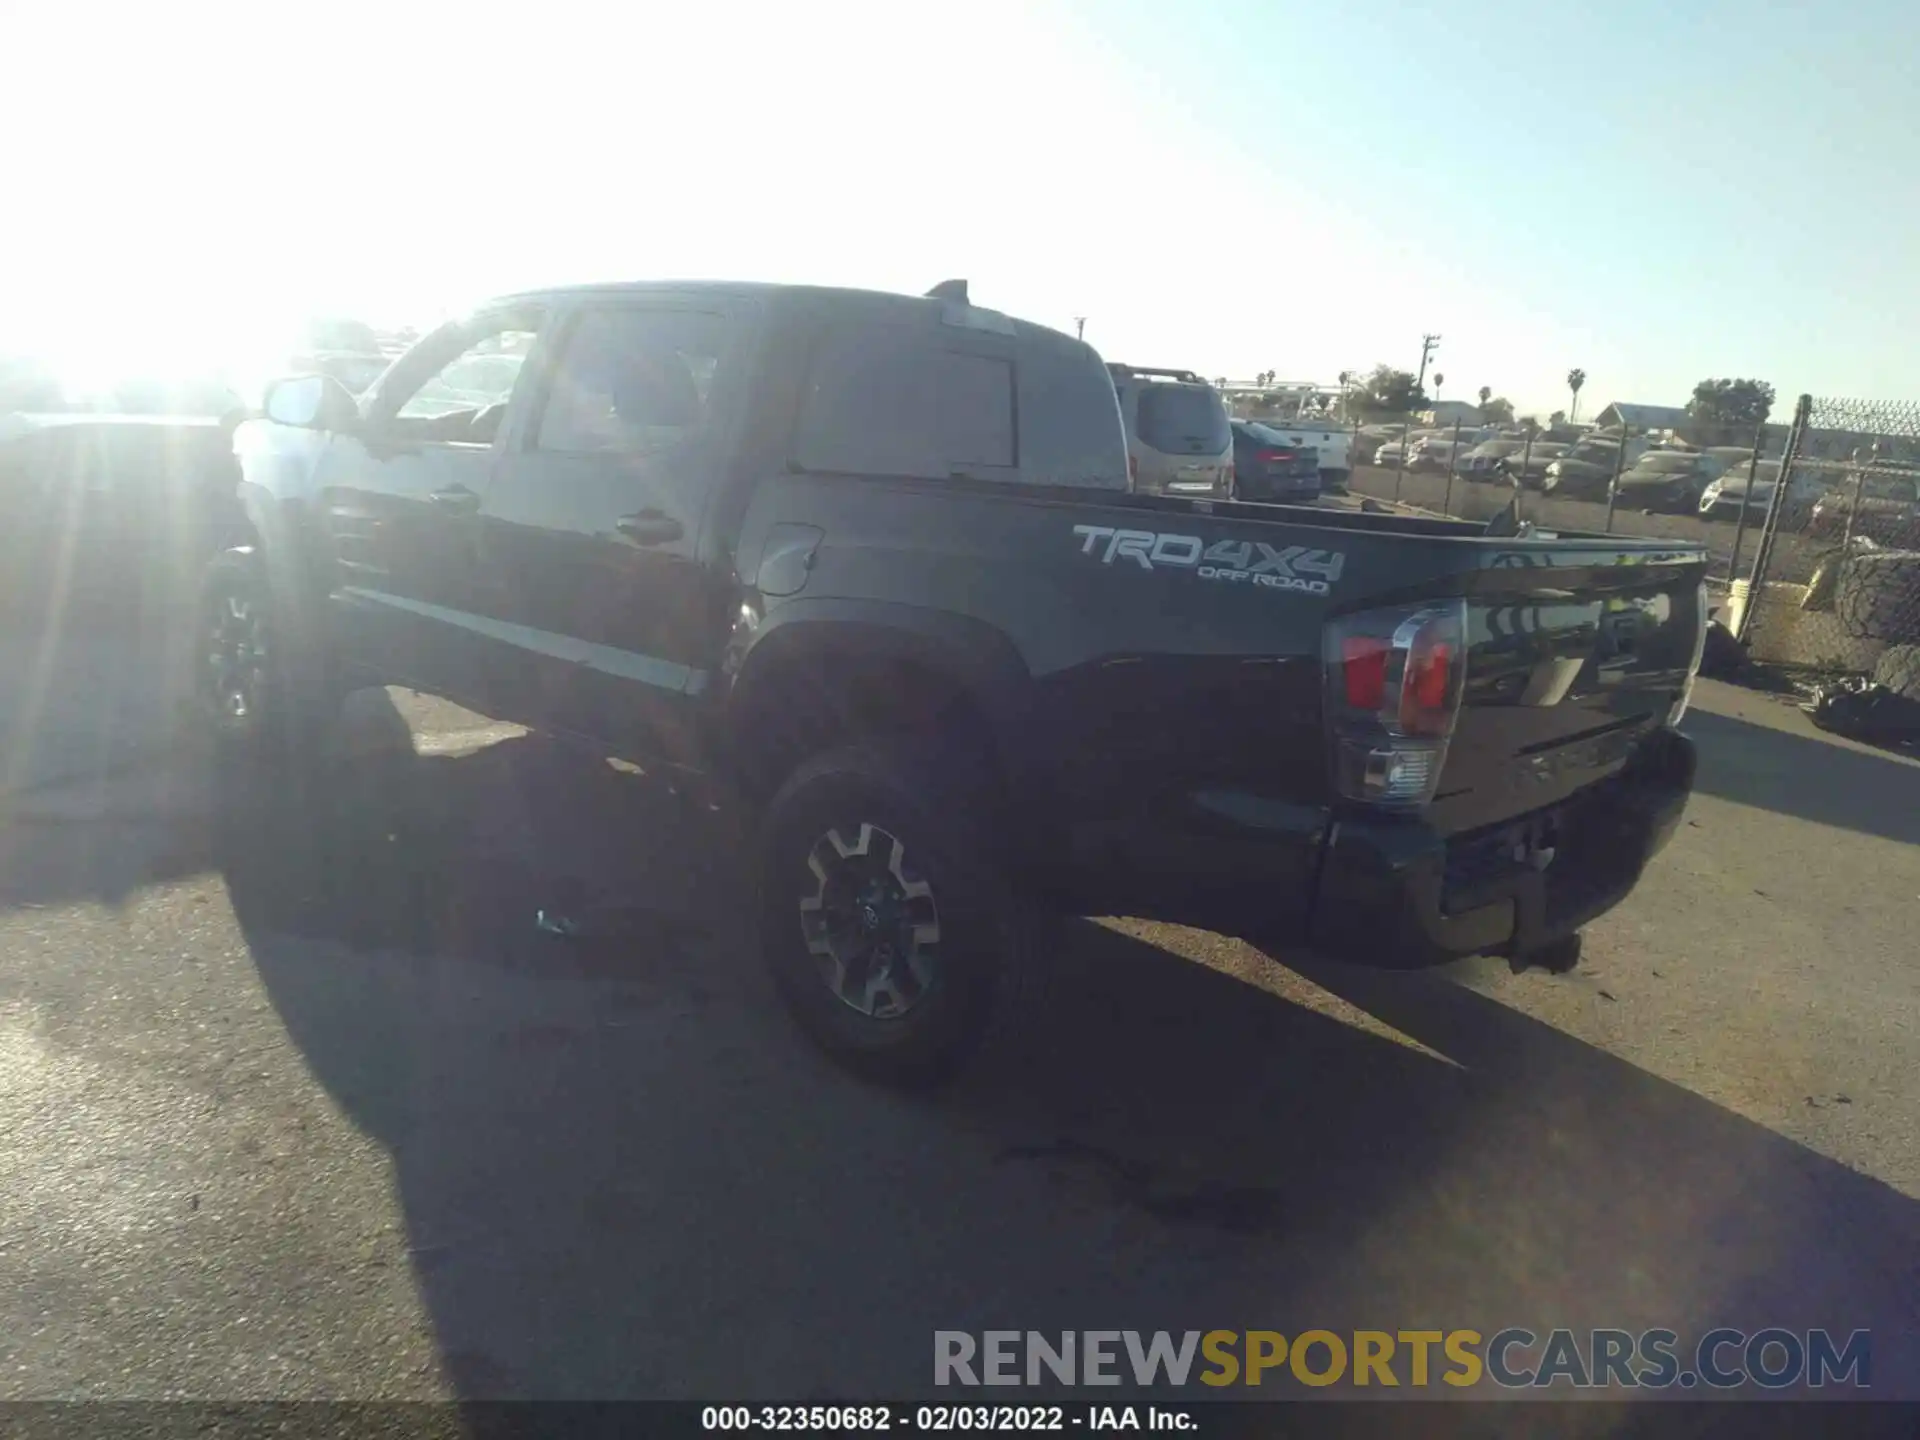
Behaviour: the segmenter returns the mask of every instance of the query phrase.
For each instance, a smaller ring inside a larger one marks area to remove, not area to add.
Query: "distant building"
[[[1449,426],[1457,421],[1462,424],[1477,426],[1484,420],[1479,406],[1460,401],[1436,401],[1427,409],[1417,413],[1415,418],[1420,422],[1429,426]]]
[[[1597,428],[1604,429],[1625,425],[1636,430],[1667,430],[1678,431],[1690,424],[1692,418],[1686,408],[1617,402],[1606,407],[1591,421]]]
[[[1603,409],[1593,422],[1598,430],[1617,430],[1622,423],[1641,436],[1665,432],[1690,445],[1699,447],[1749,445],[1754,441],[1754,427],[1749,423],[1731,425],[1703,422],[1682,407],[1622,403],[1616,402]],[[1783,444],[1787,427],[1783,424],[1768,424],[1765,444],[1774,447]]]

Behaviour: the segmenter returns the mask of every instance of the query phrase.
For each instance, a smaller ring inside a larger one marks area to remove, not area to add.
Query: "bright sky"
[[[549,280],[683,276],[817,281],[913,291],[964,275],[977,302],[1087,335],[1110,359],[1317,381],[1382,361],[1414,369],[1422,332],[1437,332],[1445,395],[1466,398],[1482,384],[1540,411],[1563,404],[1567,369],[1588,371],[1583,412],[1615,399],[1682,404],[1701,377],[1753,375],[1795,392],[1920,399],[1920,105],[1910,68],[1920,49],[1920,5],[1882,0],[1789,10],[1735,0],[1321,4],[979,0],[941,7],[887,0],[387,4],[1,3],[0,126],[7,243],[0,245],[0,351],[50,345],[77,359],[125,358],[143,332],[183,356],[265,346],[302,312],[349,312],[379,323],[429,320],[466,300]]]

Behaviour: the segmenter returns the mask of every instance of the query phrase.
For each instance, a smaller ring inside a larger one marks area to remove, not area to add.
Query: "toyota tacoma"
[[[898,1081],[947,1074],[1003,1021],[1021,1016],[1040,916],[1119,913],[1175,920],[1369,965],[1417,967],[1476,952],[1541,957],[1624,897],[1675,828],[1693,779],[1694,747],[1679,731],[1704,637],[1703,550],[1688,545],[1312,506],[1284,507],[1131,493],[1125,436],[1109,371],[1085,343],[972,304],[958,281],[919,296],[738,284],[647,284],[556,290],[504,298],[424,337],[359,399],[324,374],[279,381],[236,440],[251,534],[207,571],[199,691],[223,752],[298,763],[347,688],[402,683],[641,762],[713,776],[755,816],[756,916],[777,987],[806,1031],[844,1062]]]

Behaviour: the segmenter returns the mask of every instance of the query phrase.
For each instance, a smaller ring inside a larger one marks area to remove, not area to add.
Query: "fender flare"
[[[1036,763],[1031,724],[1037,701],[1035,679],[1011,637],[989,623],[953,612],[896,602],[802,597],[782,604],[763,619],[731,657],[721,678],[723,717],[747,713],[759,686],[773,683],[788,657],[812,647],[850,650],[858,656],[903,661],[927,667],[953,680],[987,723],[994,749],[1010,782],[1020,785]]]
[[[254,538],[248,547],[259,556],[283,627],[296,647],[309,647],[325,634],[323,595],[314,582],[300,502],[282,497],[259,483],[242,479],[236,491]]]

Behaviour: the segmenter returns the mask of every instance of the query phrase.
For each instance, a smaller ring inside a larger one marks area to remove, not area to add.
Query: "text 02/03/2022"
[[[700,1418],[702,1431],[781,1431],[835,1433],[909,1431],[931,1433],[962,1431],[1008,1432],[1085,1430],[1092,1431],[1142,1430],[1173,1433],[1191,1431],[1198,1427],[1192,1412],[1177,1407],[1085,1404],[1073,1405],[922,1405],[913,1407],[880,1405],[726,1405],[702,1407]]]

